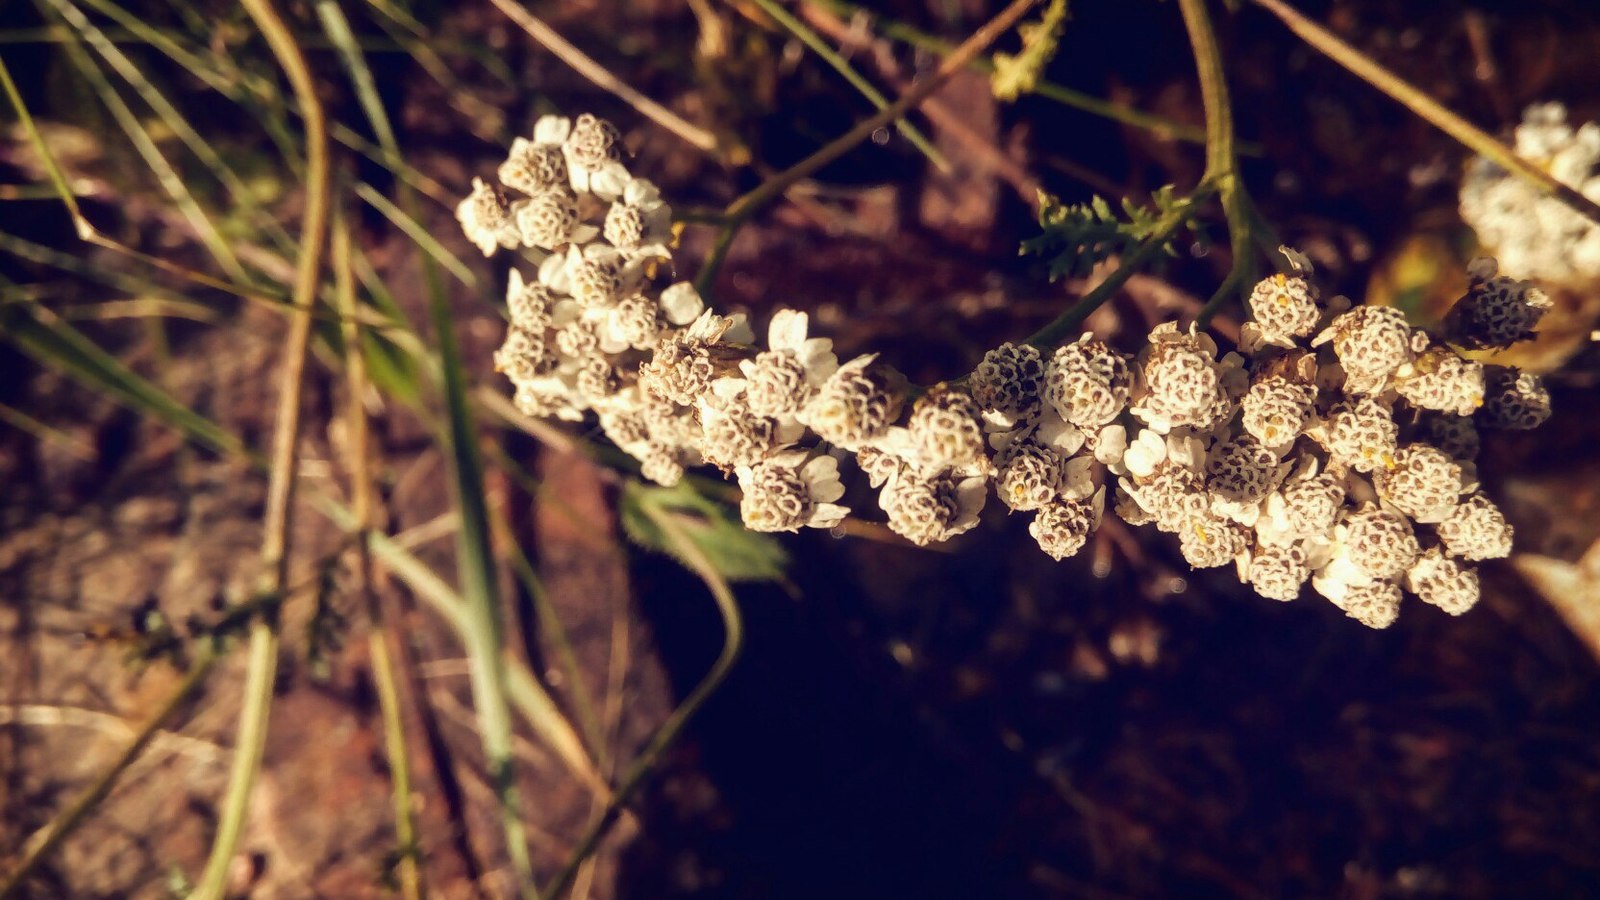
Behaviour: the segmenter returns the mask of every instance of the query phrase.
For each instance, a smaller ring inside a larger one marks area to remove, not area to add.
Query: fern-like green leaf
[[[1153,237],[1160,221],[1170,213],[1185,212],[1190,198],[1177,195],[1169,184],[1157,190],[1147,206],[1123,198],[1120,215],[1106,198],[1097,195],[1087,203],[1064,205],[1055,197],[1041,192],[1039,222],[1042,232],[1021,244],[1021,254],[1047,257],[1050,279],[1084,276],[1097,264],[1113,256],[1126,254]],[[1163,253],[1174,255],[1175,233],[1163,243]],[[1190,231],[1199,235],[1198,227],[1192,221],[1187,224]]]

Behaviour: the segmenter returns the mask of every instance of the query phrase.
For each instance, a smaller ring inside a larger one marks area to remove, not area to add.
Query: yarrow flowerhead
[[[1295,347],[1297,341],[1312,334],[1321,316],[1316,288],[1304,274],[1289,275],[1280,273],[1258,283],[1249,295],[1248,304],[1251,315],[1250,327],[1241,337],[1247,347],[1269,345],[1287,348]]]
[[[1470,347],[1502,348],[1533,337],[1536,326],[1553,305],[1553,301],[1539,288],[1530,283],[1498,275],[1495,260],[1480,257],[1469,266],[1470,288],[1447,314],[1444,324],[1445,332],[1452,341]]]
[[[885,433],[898,415],[904,399],[894,373],[885,366],[876,365],[876,353],[857,358],[839,367],[821,386],[816,395],[798,413],[799,420],[818,434],[821,439],[843,449],[853,451]]]
[[[1215,357],[1217,347],[1209,336],[1193,332],[1180,332],[1175,323],[1164,323],[1151,333],[1149,343],[1139,358],[1142,388],[1131,410],[1134,416],[1156,431],[1165,432],[1177,427],[1206,427],[1226,413],[1228,400],[1222,369]]]
[[[1040,400],[1045,373],[1043,360],[1037,348],[1024,344],[1004,343],[988,352],[971,377],[972,392],[975,399],[982,407],[1008,417],[1025,417],[1032,414]]]
[[[1044,384],[1044,397],[1064,421],[1081,428],[1096,429],[1110,423],[1126,408],[1132,384],[1131,371],[1126,359],[1104,343],[1085,336],[1080,340],[1057,349],[1047,365]]]
[[[777,309],[760,342],[743,315],[719,315],[688,282],[669,283],[673,273],[671,213],[654,184],[627,172],[618,128],[586,115],[540,119],[531,138],[518,138],[498,170],[501,186],[477,179],[456,213],[467,237],[486,254],[517,248],[539,263],[536,277],[513,269],[505,296],[508,329],[493,363],[512,383],[516,408],[529,416],[598,421],[600,433],[637,461],[642,477],[670,486],[694,466],[715,466],[739,482],[741,516],[749,528],[766,533],[837,527],[848,518],[842,462],[853,459],[893,531],[919,546],[944,541],[976,527],[990,489],[1027,523],[1028,533],[1046,555],[1063,560],[1086,547],[1108,504],[1129,525],[1149,524],[1176,537],[1177,550],[1194,569],[1236,565],[1240,579],[1266,598],[1293,601],[1307,583],[1345,613],[1375,628],[1393,623],[1405,590],[1452,615],[1468,609],[1479,596],[1475,563],[1511,552],[1511,525],[1477,486],[1478,428],[1530,429],[1548,418],[1551,398],[1536,376],[1463,358],[1455,347],[1497,347],[1527,337],[1549,302],[1532,286],[1501,277],[1490,263],[1475,263],[1471,290],[1438,332],[1413,328],[1396,309],[1321,301],[1309,261],[1286,248],[1289,270],[1255,285],[1236,352],[1223,353],[1208,334],[1170,322],[1156,326],[1132,357],[1090,334],[1056,349],[1008,343],[989,351],[970,374],[921,392],[874,353],[840,363],[830,339],[812,335],[805,312]]]

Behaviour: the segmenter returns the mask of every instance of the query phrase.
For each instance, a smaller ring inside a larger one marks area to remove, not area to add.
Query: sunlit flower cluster
[[[1195,569],[1234,564],[1240,577],[1265,597],[1291,601],[1306,584],[1360,622],[1382,628],[1394,621],[1405,590],[1455,615],[1468,609],[1478,597],[1474,562],[1509,554],[1512,529],[1495,504],[1478,490],[1475,466],[1479,428],[1532,428],[1549,416],[1549,397],[1535,376],[1463,358],[1456,347],[1497,347],[1528,338],[1549,304],[1533,286],[1498,276],[1493,260],[1474,260],[1470,286],[1436,334],[1411,326],[1395,308],[1351,306],[1340,297],[1321,304],[1307,260],[1289,250],[1290,270],[1261,281],[1248,300],[1250,319],[1242,328],[1239,352],[1220,355],[1207,336],[1162,325],[1139,355],[1126,452],[1111,468],[1118,476],[1116,510],[1126,518],[1178,534],[1181,554]],[[1173,376],[1179,358],[1184,377]]]
[[[1495,253],[1503,270],[1509,275],[1577,286],[1600,278],[1600,227],[1564,203],[1482,157],[1471,163],[1459,194],[1462,218],[1476,231],[1482,245]],[[1589,198],[1600,202],[1600,123],[1589,122],[1575,128],[1568,122],[1566,109],[1560,102],[1530,105],[1515,132],[1515,152]]]
[[[487,254],[512,248],[537,267],[536,277],[513,270],[507,295],[509,330],[494,362],[513,383],[517,408],[530,416],[596,420],[610,441],[637,459],[644,477],[671,485],[691,466],[713,466],[738,482],[745,525],[766,532],[835,527],[862,511],[845,506],[848,483],[865,482],[890,529],[919,546],[945,541],[975,527],[991,491],[1048,555],[1060,560],[1084,549],[1109,506],[1124,522],[1175,534],[1182,557],[1195,569],[1231,566],[1262,596],[1291,601],[1308,585],[1349,615],[1375,628],[1394,622],[1404,591],[1455,615],[1474,605],[1479,585],[1472,563],[1509,554],[1512,529],[1476,483],[1477,428],[1534,428],[1549,415],[1549,397],[1535,376],[1466,359],[1456,348],[1495,348],[1528,338],[1550,303],[1536,287],[1500,275],[1492,260],[1474,261],[1470,288],[1435,333],[1413,327],[1399,310],[1322,299],[1305,258],[1286,249],[1289,269],[1254,286],[1236,351],[1226,352],[1195,326],[1158,325],[1131,354],[1088,335],[1059,348],[1002,343],[962,379],[920,390],[874,353],[840,362],[829,339],[811,336],[805,313],[779,309],[759,342],[743,315],[718,316],[688,283],[672,281],[670,213],[652,184],[627,172],[613,126],[584,116],[540,119],[532,140],[517,140],[495,187],[478,180],[457,214],[468,237]]]

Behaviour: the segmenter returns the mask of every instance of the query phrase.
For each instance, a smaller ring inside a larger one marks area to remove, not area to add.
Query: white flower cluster
[[[1183,557],[1196,569],[1235,564],[1242,579],[1265,597],[1292,600],[1307,582],[1348,614],[1376,628],[1393,622],[1404,589],[1454,614],[1477,601],[1476,561],[1508,554],[1511,527],[1476,485],[1477,426],[1531,429],[1549,416],[1549,399],[1536,377],[1464,359],[1453,347],[1498,347],[1527,338],[1550,303],[1535,287],[1497,275],[1493,260],[1474,261],[1471,286],[1437,335],[1413,328],[1396,309],[1321,302],[1305,258],[1286,249],[1294,269],[1256,285],[1238,351],[1222,354],[1210,336],[1169,323],[1157,327],[1132,357],[1090,336],[1052,350],[1007,343],[989,352],[968,377],[920,392],[873,354],[839,363],[829,339],[810,337],[805,313],[780,309],[759,346],[745,318],[709,311],[691,285],[656,277],[671,267],[669,212],[652,184],[628,175],[611,125],[584,115],[574,122],[547,116],[500,168],[500,181],[528,197],[515,199],[479,180],[457,212],[466,234],[486,252],[519,247],[540,264],[534,281],[513,271],[507,298],[511,326],[495,363],[515,384],[517,406],[527,414],[579,420],[592,412],[609,439],[638,460],[645,477],[670,485],[689,467],[707,463],[738,479],[744,523],[762,532],[834,527],[847,518],[839,461],[853,457],[894,532],[921,546],[973,529],[991,488],[1008,509],[1030,515],[1029,534],[1056,560],[1078,553],[1099,524],[1110,492],[1119,517],[1178,535]]]
[[[1413,327],[1392,307],[1350,306],[1342,297],[1322,305],[1305,258],[1285,249],[1294,270],[1259,282],[1248,300],[1251,318],[1241,329],[1240,352],[1220,356],[1208,336],[1159,326],[1138,358],[1127,449],[1112,470],[1119,475],[1117,510],[1124,518],[1178,534],[1183,556],[1196,569],[1235,563],[1241,579],[1267,598],[1294,600],[1306,583],[1358,621],[1379,629],[1394,622],[1404,590],[1455,615],[1471,607],[1479,597],[1475,561],[1506,556],[1511,550],[1511,527],[1476,484],[1477,427],[1532,429],[1549,417],[1549,397],[1536,377],[1466,359],[1454,347],[1500,347],[1527,338],[1550,304],[1536,287],[1497,276],[1493,260],[1474,260],[1471,285],[1437,335]]]
[[[1476,232],[1482,245],[1497,256],[1502,269],[1511,275],[1579,286],[1600,278],[1600,225],[1480,156],[1470,164],[1460,192],[1460,208],[1463,219]],[[1600,123],[1589,122],[1575,129],[1567,120],[1567,110],[1560,102],[1530,105],[1515,132],[1515,152],[1589,198],[1600,201]]]

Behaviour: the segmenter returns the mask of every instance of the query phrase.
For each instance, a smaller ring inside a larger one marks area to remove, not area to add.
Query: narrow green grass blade
[[[435,290],[431,302],[442,367],[449,428],[448,449],[461,525],[458,534],[458,560],[467,606],[467,647],[475,701],[492,782],[500,800],[506,844],[523,898],[538,898],[521,820],[512,764],[512,730],[507,701],[500,598],[496,563],[489,540],[482,468],[468,402],[464,368],[454,336],[455,321],[440,291]]]
[[[75,196],[23,100],[2,57],[0,59],[0,82],[23,127],[46,169],[48,178],[65,205],[79,230],[79,236],[83,238],[82,225],[83,218]]]
[[[437,35],[414,16],[388,0],[365,0],[368,5],[416,40],[428,53],[434,53],[432,46],[439,39]],[[517,79],[504,58],[504,54],[478,42],[460,42],[450,46],[474,61],[503,85],[516,86]],[[394,31],[384,27],[385,22],[380,18],[377,25],[394,38]],[[422,63],[420,54],[413,54]]]
[[[431,259],[440,264],[465,286],[477,287],[477,279],[473,272],[456,256],[431,235],[423,225],[368,184],[358,183],[355,189],[356,195],[372,206],[423,249]]]
[[[87,81],[156,178],[162,189],[173,202],[212,257],[229,277],[242,284],[250,284],[250,279],[228,243],[191,194],[181,177],[162,153],[147,130],[101,70],[99,66],[77,40],[61,44],[69,59]]]
[[[108,0],[81,0],[82,4],[111,18],[223,96],[254,113],[296,175],[302,174],[303,162],[299,157],[299,148],[286,126],[288,116],[299,116],[298,108],[286,103],[274,84],[256,74],[239,68],[226,56],[213,50],[189,46],[150,26],[136,15]],[[366,140],[342,123],[331,122],[330,135],[335,141],[366,156],[427,196],[446,206],[454,203],[451,192],[434,180]]]
[[[378,94],[375,82],[362,54],[348,20],[335,0],[317,0],[316,11],[323,29],[339,53],[356,93],[357,98],[381,146],[387,149],[397,148],[397,141]]]
[[[592,853],[611,826],[617,821],[623,807],[649,776],[663,753],[670,748],[697,712],[722,684],[736,662],[743,645],[743,623],[734,594],[729,584],[685,527],[693,520],[669,506],[660,504],[649,494],[638,500],[642,514],[650,518],[666,539],[675,545],[673,551],[705,584],[712,595],[722,619],[725,635],[723,648],[703,679],[666,720],[618,783],[615,795],[600,816],[591,822],[565,865],[545,892],[553,898],[559,898],[570,885],[580,865]]]
[[[753,0],[759,8],[786,29],[821,58],[880,111],[890,102],[842,56],[831,47],[812,29],[773,0]],[[931,143],[925,135],[908,119],[901,119],[895,125],[902,135],[942,173],[949,173],[951,169],[949,162]]]
[[[533,603],[538,622],[539,633],[547,638],[566,677],[567,690],[579,724],[593,756],[602,767],[606,767],[606,746],[591,694],[586,683],[567,634],[526,552],[511,539],[511,526],[503,509],[498,509],[492,523],[501,544],[506,547],[514,575]],[[516,703],[516,692],[511,699]]]
[[[46,310],[23,307],[8,307],[0,311],[0,336],[42,364],[59,369],[88,386],[108,394],[129,408],[164,422],[199,443],[225,454],[234,455],[248,452],[239,439],[212,421],[188,408],[155,385],[127,368],[123,363]]]
[[[281,247],[292,246],[292,239],[275,218],[265,215],[256,203],[252,192],[210,143],[195,130],[189,121],[143,73],[140,68],[108,39],[77,6],[67,0],[46,0],[117,73],[191,151],[227,191],[230,198],[254,225],[262,229]]]
[[[156,296],[173,301],[184,301],[181,295],[146,279],[98,267],[86,262],[82,257],[39,244],[0,230],[0,249],[26,260],[76,275],[126,293]]]
[[[445,445],[454,482],[455,503],[460,516],[456,556],[467,607],[465,638],[474,699],[490,777],[498,798],[506,848],[522,897],[537,900],[538,894],[520,811],[512,762],[513,729],[508,701],[502,614],[498,572],[490,535],[482,466],[468,400],[465,371],[454,333],[455,323],[431,258],[468,286],[476,285],[472,273],[424,229],[412,216],[365,183],[356,187],[356,194],[387,217],[425,251],[424,270],[439,353],[448,424]],[[318,14],[331,41],[336,45],[381,146],[392,155],[400,155],[393,134],[375,90],[369,70],[336,0],[317,0]],[[413,205],[408,194],[402,198],[408,207]]]
[[[526,665],[507,649],[502,651],[507,693],[510,703],[572,772],[592,787],[609,792],[582,739]],[[463,644],[467,645],[471,612],[461,594],[413,554],[387,535],[373,532],[369,540],[373,554],[428,607],[441,616]],[[356,521],[352,512],[332,499],[320,496],[315,502],[318,509],[339,527],[349,530]]]

